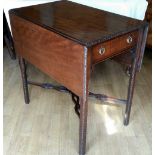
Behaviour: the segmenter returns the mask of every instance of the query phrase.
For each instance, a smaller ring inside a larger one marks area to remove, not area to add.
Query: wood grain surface
[[[86,6],[76,3],[69,1],[55,1],[57,2],[52,2],[50,3],[31,6],[10,10],[10,14],[14,14],[30,21],[45,28],[55,32],[61,35],[77,42],[85,46],[91,46],[102,42],[118,36],[122,34],[136,30],[148,24],[146,22],[130,18],[112,13],[97,9]]]
[[[21,56],[32,64],[36,66],[47,74],[55,79],[60,83],[78,95],[81,96],[83,91],[84,58],[84,47],[74,42],[43,28],[39,26],[14,15],[11,15],[11,19],[13,36],[15,46],[17,54]],[[89,60],[90,61],[90,57],[89,55],[88,62]],[[89,62],[89,67],[87,68],[90,68],[90,62]],[[90,56],[90,50],[89,52],[88,50],[89,54]]]

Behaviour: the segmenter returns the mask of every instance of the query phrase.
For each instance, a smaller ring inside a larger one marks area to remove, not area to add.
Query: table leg
[[[144,29],[142,43],[141,50],[138,62],[138,65],[137,70],[140,72],[142,64],[142,62],[144,54],[146,43],[148,31],[148,24]]]
[[[29,104],[30,100],[29,99],[28,84],[27,79],[26,69],[25,60],[21,57],[19,57],[19,63],[21,72],[23,87],[24,95],[25,103],[28,104]]]
[[[79,97],[80,103],[80,120],[79,137],[79,155],[85,155],[86,149],[86,139],[87,125],[87,121],[88,105],[88,85],[90,77],[90,72],[91,66],[90,68],[91,56],[90,49],[87,49],[85,46],[84,51],[84,66],[83,70],[84,68],[83,77],[83,92],[82,96]]]
[[[139,36],[137,45],[132,59],[133,61],[131,68],[131,72],[129,82],[128,92],[126,108],[125,112],[124,121],[124,125],[128,125],[129,123],[130,114],[132,102],[133,95],[135,82],[136,73],[141,66],[141,63],[142,61],[145,48],[146,39],[147,35],[148,26],[147,25],[144,29],[140,29],[139,32]]]
[[[88,105],[87,98],[80,98],[80,124],[79,139],[79,155],[85,155],[86,145],[86,140],[87,124],[87,117]]]
[[[124,121],[124,125],[128,125],[129,124],[129,120],[131,108],[133,95],[135,82],[136,72],[137,60],[135,57],[133,64],[132,65],[130,77],[129,82],[128,92],[127,101],[125,112]]]

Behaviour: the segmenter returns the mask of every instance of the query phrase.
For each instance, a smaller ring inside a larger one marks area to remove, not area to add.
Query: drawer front
[[[105,42],[97,45],[93,47],[93,53],[92,57],[93,59],[93,63],[97,63],[106,59],[114,56],[120,53],[122,53],[122,51],[132,48],[135,44],[136,45],[138,37],[138,33],[139,32],[136,31],[123,35],[111,40]]]

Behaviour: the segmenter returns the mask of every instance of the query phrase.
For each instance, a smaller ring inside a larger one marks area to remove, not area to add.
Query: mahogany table
[[[124,118],[124,125],[128,125],[133,95],[136,73],[141,67],[145,46],[148,28],[148,24],[146,22],[107,12],[96,9],[79,4],[67,1],[58,1],[49,3],[31,6],[15,9],[9,11],[13,37],[16,52],[18,56],[20,65],[24,91],[25,103],[29,103],[28,83],[29,84],[37,85],[44,88],[51,88],[60,91],[70,93],[75,104],[75,110],[80,119],[79,138],[79,154],[84,155],[86,146],[86,136],[87,118],[88,104],[87,100],[88,96],[94,97],[105,102],[126,104],[126,108]],[[88,91],[90,76],[94,65],[111,58],[121,61],[128,65],[129,69],[129,77],[130,75],[127,99],[119,99],[101,94],[95,94]],[[25,60],[32,64],[64,86],[56,86],[46,83],[38,83],[27,80]]]

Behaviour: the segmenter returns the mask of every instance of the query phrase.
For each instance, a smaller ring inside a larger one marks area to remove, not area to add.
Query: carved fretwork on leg
[[[29,84],[33,85],[38,86],[45,89],[52,89],[62,92],[66,92],[70,93],[70,89],[69,91],[66,87],[62,86],[57,86],[50,83],[42,83],[30,81],[28,81],[28,85]]]
[[[33,85],[38,86],[45,89],[53,89],[57,91],[68,93],[70,93],[72,97],[72,101],[73,101],[75,105],[74,110],[75,108],[75,112],[78,116],[79,118],[80,116],[80,110],[79,97],[75,94],[66,88],[67,87],[61,86],[57,86],[50,83],[40,83],[36,82],[28,81],[28,84],[32,84]]]
[[[74,108],[76,113],[80,119],[80,110],[79,97],[73,93],[71,93],[72,97],[72,101],[74,102],[75,106]]]
[[[89,97],[93,97],[94,98],[102,101],[105,102],[112,104],[123,104],[121,105],[126,104],[126,102],[127,100],[115,98],[116,97],[112,97],[102,94],[97,94],[90,92],[89,93]],[[100,103],[103,104],[105,103]]]
[[[29,84],[33,85],[38,86],[45,89],[53,89],[57,91],[68,93],[70,93],[72,97],[72,101],[73,101],[75,105],[76,113],[79,113],[80,104],[79,103],[79,97],[75,94],[66,88],[67,87],[61,86],[57,86],[50,83],[40,83],[36,82],[28,81],[28,85]],[[88,97],[94,98],[102,101],[105,102],[113,104],[126,104],[127,100],[115,98],[116,97],[111,97],[104,94],[98,94],[90,92],[88,93]],[[79,114],[78,115],[79,117]]]

